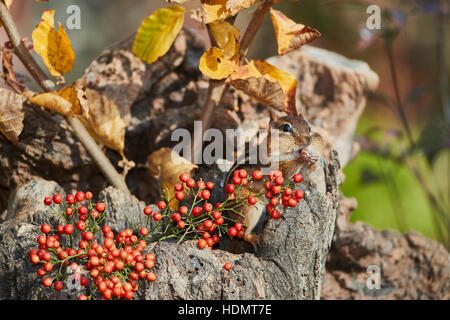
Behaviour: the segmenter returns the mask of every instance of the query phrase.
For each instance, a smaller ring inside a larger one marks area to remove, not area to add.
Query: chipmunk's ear
[[[300,113],[299,115],[298,113],[298,118],[302,120],[305,120],[302,113]]]
[[[269,110],[270,118],[270,123],[273,123],[277,122],[279,118],[283,116],[284,115],[279,112],[273,110]]]

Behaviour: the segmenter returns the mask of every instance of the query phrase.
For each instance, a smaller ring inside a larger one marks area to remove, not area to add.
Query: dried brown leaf
[[[23,121],[24,117],[23,106],[23,97],[20,95],[15,93],[10,90],[4,88],[0,88],[0,132],[9,140],[15,144],[19,143],[18,142],[18,138],[23,129]]]

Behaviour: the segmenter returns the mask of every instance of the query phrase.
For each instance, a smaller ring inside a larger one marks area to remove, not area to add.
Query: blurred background
[[[439,241],[450,249],[450,112],[449,73],[450,48],[447,42],[450,38],[449,19],[449,1],[438,0],[352,1],[303,0],[296,2],[285,1],[274,6],[293,20],[318,29],[323,36],[312,44],[336,52],[349,58],[365,60],[380,77],[380,84],[377,92],[371,93],[366,109],[358,128],[357,139],[361,145],[361,152],[344,170],[346,177],[342,189],[345,196],[358,199],[358,207],[352,215],[352,221],[362,220],[379,229],[394,229],[404,232],[414,230]],[[136,31],[142,20],[156,9],[167,5],[164,0],[115,0],[75,1],[63,0],[44,2],[28,0],[14,0],[11,10],[22,35],[31,39],[31,32],[38,23],[43,10],[47,8],[56,10],[55,19],[65,25],[70,13],[65,12],[71,4],[81,8],[81,28],[73,30],[66,29],[75,51],[76,61],[73,69],[65,79],[70,82],[80,77],[85,69],[107,46],[128,36]],[[276,54],[276,44],[270,19],[266,18],[250,52],[250,57],[263,59]],[[368,5],[375,5],[381,7],[381,30],[368,30],[365,24],[370,15],[367,11]],[[242,31],[252,10],[247,10],[238,16],[236,24]],[[187,24],[201,33],[205,32],[197,22],[188,19]],[[184,4],[187,9],[198,7],[200,1],[194,1]],[[1,41],[7,37],[1,30]]]

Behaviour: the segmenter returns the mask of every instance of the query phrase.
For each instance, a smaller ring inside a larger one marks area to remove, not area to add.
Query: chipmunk
[[[277,167],[283,174],[286,179],[291,178],[294,174],[298,173],[302,170],[306,173],[307,168],[317,161],[320,147],[315,146],[310,150],[304,151],[310,144],[313,136],[315,144],[320,142],[315,134],[311,137],[311,129],[309,123],[301,116],[289,115],[277,118],[275,114],[271,113],[271,116],[268,139],[268,155],[270,159],[271,167]],[[244,240],[250,243],[256,251],[256,249],[260,236],[252,232],[259,223],[265,208],[264,204],[257,202],[254,206],[246,203],[238,208],[238,213],[229,212],[229,217],[240,222],[245,226]],[[238,197],[247,197],[264,189],[264,182],[261,180],[253,180],[245,186],[241,187]],[[232,183],[233,174],[236,170],[245,169],[250,177],[255,170],[268,166],[259,164],[251,165],[245,164],[235,164],[229,172],[225,181],[226,184]],[[278,130],[278,150],[271,150],[271,135],[274,130]],[[242,247],[235,243],[239,240],[235,240],[230,249],[235,252],[242,251]]]

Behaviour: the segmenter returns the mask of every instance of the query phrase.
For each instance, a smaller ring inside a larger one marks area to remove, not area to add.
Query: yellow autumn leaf
[[[229,23],[225,21],[218,22],[214,22],[209,25],[210,29],[219,48],[223,50],[225,58],[231,58],[239,52],[239,45],[240,31],[236,27]]]
[[[314,29],[301,24],[297,24],[297,23],[290,19],[281,12],[277,10],[271,9],[270,13],[275,32],[278,45],[278,54],[283,55],[293,51],[321,36],[320,32]]]
[[[120,112],[116,104],[98,91],[90,89],[86,89],[86,96],[89,107],[89,115],[84,114],[79,118],[87,130],[95,140],[111,149],[118,151],[122,156],[124,148],[126,127],[124,122],[120,115]]]
[[[69,38],[66,33],[64,28],[60,23],[57,31],[55,31],[54,22],[54,10],[45,10],[42,15],[41,20],[32,33],[32,37],[34,49],[42,58],[52,76],[58,77],[70,71],[74,64],[75,56]]]
[[[56,92],[56,94],[68,101],[72,104],[72,110],[73,114],[77,115],[81,113],[87,115],[89,114],[89,107],[86,95],[85,79],[80,79],[68,86],[65,86]]]
[[[280,105],[284,105],[284,111],[292,114],[296,114],[296,101],[297,79],[291,74],[285,71],[280,70],[274,66],[264,61],[258,60],[252,60],[249,64],[241,66],[232,73],[227,81],[231,84],[238,83],[234,80],[244,80],[252,77],[257,78],[263,77],[270,81],[279,83],[284,95],[284,100],[277,103],[272,106],[278,109]]]
[[[172,210],[177,210],[178,208],[179,201],[174,198],[174,193],[173,185],[179,182],[179,177],[182,173],[186,173],[192,176],[194,170],[199,167],[186,159],[180,156],[170,148],[162,148],[155,151],[147,157],[147,166],[150,173],[155,179],[159,179],[161,186],[162,192],[171,200],[169,205]]]
[[[23,99],[21,95],[17,94],[10,90],[4,88],[0,88],[0,132],[9,140],[15,144],[19,143],[18,142],[18,138],[23,129],[23,121],[24,117],[23,108]]]
[[[62,87],[60,90],[52,92],[47,92],[38,94],[34,94],[28,91],[24,91],[23,95],[28,98],[30,103],[37,105],[49,110],[57,112],[63,115],[72,117],[80,115],[82,113],[87,117],[89,113],[89,108],[85,90],[84,80],[76,80],[72,85]]]
[[[218,80],[225,79],[238,67],[239,59],[237,55],[229,59],[226,58],[222,49],[212,47],[204,53],[200,59],[199,68],[202,73],[211,79]]]
[[[185,9],[178,5],[171,5],[168,7],[157,10],[151,15],[144,19],[137,32],[132,50],[134,54],[142,60],[149,64],[153,63],[160,57],[166,54],[172,45],[183,25]]]
[[[235,15],[240,11],[248,8],[254,4],[257,0],[205,0],[202,4],[204,15],[205,23],[208,24],[220,20],[224,20]]]
[[[47,92],[43,93],[37,94],[31,97],[28,101],[33,104],[44,108],[48,110],[54,111],[66,116],[74,116],[78,114],[78,110],[73,107],[72,103],[60,96],[55,92]]]

